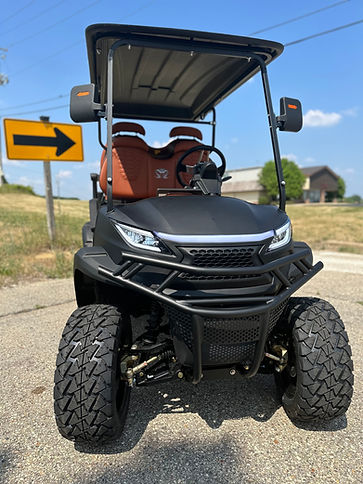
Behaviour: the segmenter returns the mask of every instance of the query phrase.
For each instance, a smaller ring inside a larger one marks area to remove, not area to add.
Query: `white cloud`
[[[283,154],[282,153],[281,158],[286,158],[291,161],[297,162],[298,160],[298,156],[296,154],[292,153],[287,153],[289,154]]]
[[[40,186],[44,184],[44,182],[40,177],[39,179],[27,177],[28,176],[22,176],[20,177],[14,181],[14,183],[27,186],[29,185],[34,187],[35,186]]]
[[[239,138],[235,137],[231,138],[231,143],[233,144],[237,144],[239,142]]]
[[[305,163],[309,164],[314,163],[316,162],[315,158],[311,157],[307,157],[302,161],[303,165]]]
[[[100,167],[100,160],[97,160],[93,162],[87,162],[82,165],[89,167],[90,168],[99,169]]]
[[[345,173],[349,174],[353,174],[355,173],[355,169],[353,168],[347,168],[343,170]]]
[[[24,166],[24,162],[23,162],[16,160],[10,160],[6,158],[2,160],[4,165],[13,166]]]
[[[330,113],[325,113],[322,111],[317,109],[315,110],[309,110],[304,116],[304,127],[312,127],[331,126],[335,125],[341,121],[342,115],[334,112]]]
[[[341,111],[341,114],[346,116],[355,117],[359,114],[358,113],[359,108],[358,107],[354,107],[352,108],[351,108],[344,110]]]
[[[169,140],[164,142],[160,142],[156,140],[151,144],[152,147],[157,148],[161,148],[165,146],[171,141],[173,141],[171,140],[175,138],[169,138]]]
[[[72,171],[68,170],[60,170],[56,176],[56,177],[60,179],[69,178],[72,176]]]

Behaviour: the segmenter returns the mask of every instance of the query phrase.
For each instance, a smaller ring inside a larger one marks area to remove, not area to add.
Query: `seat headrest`
[[[114,134],[122,131],[125,132],[129,132],[138,133],[142,135],[145,135],[145,129],[140,125],[136,123],[128,122],[117,122],[119,123],[115,123],[112,127],[112,134]]]
[[[170,137],[185,136],[189,136],[194,137],[202,141],[203,137],[201,132],[198,128],[179,126],[181,127],[175,127],[171,130],[169,135]]]

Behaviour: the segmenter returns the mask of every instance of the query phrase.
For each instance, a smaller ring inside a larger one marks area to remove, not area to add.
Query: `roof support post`
[[[107,128],[107,210],[110,211],[113,209],[112,184],[113,179],[112,158],[112,126],[113,120],[112,116],[113,102],[113,66],[114,46],[112,46],[109,51],[108,56],[107,83],[107,104],[106,108]]]
[[[277,134],[277,125],[272,103],[271,96],[268,79],[266,64],[262,61],[260,63],[262,80],[264,91],[269,124],[271,140],[272,142],[274,158],[275,165],[278,183],[279,195],[279,208],[285,212],[286,199],[285,184],[281,162],[281,159]]]
[[[212,146],[215,147],[215,143],[216,129],[216,111],[214,107],[212,110],[212,116],[213,116],[211,124],[212,124]]]

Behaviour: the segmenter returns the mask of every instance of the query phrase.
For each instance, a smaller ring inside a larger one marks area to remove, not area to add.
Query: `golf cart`
[[[83,247],[76,253],[74,261],[74,282],[78,307],[70,317],[63,332],[57,362],[54,393],[56,421],[61,434],[72,441],[98,443],[117,438],[125,425],[131,389],[171,380],[196,384],[202,380],[252,378],[257,372],[274,374],[285,411],[293,421],[313,422],[329,420],[345,413],[350,404],[353,381],[351,353],[346,332],[338,314],[328,302],[316,298],[290,297],[324,267],[320,261],[313,265],[311,249],[304,243],[293,241],[290,221],[285,211],[285,188],[276,130],[299,132],[302,126],[301,104],[294,98],[281,98],[279,117],[273,111],[266,66],[283,51],[282,44],[251,38],[194,31],[123,25],[99,24],[87,27],[86,34],[91,83],[74,87],[71,92],[71,117],[76,122],[97,122],[99,141],[103,149],[99,174],[92,174],[93,197],[90,201],[90,220],[83,228]],[[239,199],[220,196],[226,165],[224,154],[215,146],[216,105],[258,72],[262,78],[279,191],[279,206],[252,204]],[[178,124],[170,132],[171,141],[162,148],[151,147],[144,140],[145,128],[137,122],[143,120],[168,121]],[[211,144],[204,144],[197,124],[211,126]],[[145,316],[146,324],[142,334],[135,332],[135,317]],[[107,142],[102,141],[102,118],[107,119]],[[113,118],[123,118],[113,125]]]

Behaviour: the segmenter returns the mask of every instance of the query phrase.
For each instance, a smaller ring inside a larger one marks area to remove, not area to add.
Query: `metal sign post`
[[[46,208],[47,216],[47,223],[48,233],[51,243],[55,241],[56,231],[54,209],[51,173],[51,168],[50,161],[43,161],[43,166],[45,189]],[[41,116],[40,119],[43,123],[49,123],[50,118],[45,116]],[[14,139],[15,141],[15,134]]]
[[[44,174],[45,190],[46,205],[47,213],[47,222],[48,232],[51,243],[55,241],[56,229],[54,211],[53,194],[52,190],[51,169],[50,162],[44,160],[43,165]]]
[[[5,182],[5,178],[3,170],[2,154],[1,137],[1,124],[0,126],[0,188]]]

